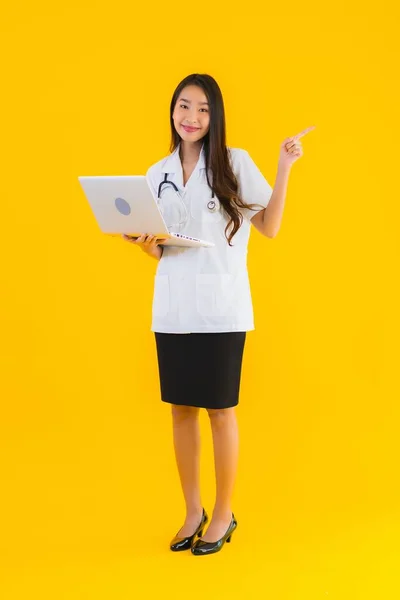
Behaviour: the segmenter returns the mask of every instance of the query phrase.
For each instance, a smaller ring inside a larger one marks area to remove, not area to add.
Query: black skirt
[[[238,405],[243,352],[246,336],[245,332],[199,333],[179,334],[155,332],[159,373],[161,396],[162,401],[173,404],[215,409],[229,408]]]

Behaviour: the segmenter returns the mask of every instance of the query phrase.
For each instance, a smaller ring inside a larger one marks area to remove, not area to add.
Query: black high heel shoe
[[[197,555],[202,555],[215,553],[221,550],[225,542],[230,543],[232,534],[237,527],[237,522],[232,512],[232,519],[230,524],[226,532],[222,538],[215,542],[207,542],[200,539],[196,540],[192,545],[191,550],[192,554]]]
[[[170,544],[170,549],[173,551],[182,551],[191,548],[192,543],[197,534],[198,535],[201,536],[203,532],[203,529],[208,520],[208,515],[203,507],[203,512],[201,521],[199,525],[193,535],[185,537],[181,537],[175,536]]]

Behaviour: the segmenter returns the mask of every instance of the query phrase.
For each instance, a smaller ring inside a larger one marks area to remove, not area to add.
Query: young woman
[[[238,430],[234,406],[238,405],[242,359],[247,331],[254,330],[252,302],[246,260],[251,224],[266,237],[274,238],[280,226],[291,165],[303,154],[300,139],[310,128],[291,138],[285,139],[281,146],[276,181],[273,190],[245,149],[226,147],[225,119],[223,98],[217,82],[209,75],[191,74],[178,84],[171,101],[170,120],[172,137],[169,155],[151,166],[147,173],[147,179],[170,230],[213,242],[213,247],[184,247],[162,246],[162,241],[144,233],[136,240],[125,238],[159,261],[155,279],[151,329],[155,334],[162,401],[171,404],[175,455],[186,506],[186,518],[183,526],[170,543],[171,551],[191,550],[195,556],[217,552],[230,540],[237,524],[231,505],[238,460]],[[202,505],[200,490],[200,436],[198,415],[201,407],[207,409],[212,429],[216,482],[216,501],[207,531],[202,534],[209,517]]]

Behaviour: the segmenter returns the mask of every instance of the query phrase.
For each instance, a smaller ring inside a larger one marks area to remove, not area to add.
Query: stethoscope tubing
[[[174,187],[175,191],[179,194],[179,190],[175,183],[167,179],[169,173],[165,173],[165,175],[164,180],[160,182],[158,189],[158,198],[161,198],[161,194],[162,186],[166,184],[171,185]],[[216,205],[215,201],[212,200],[207,203],[207,206],[210,211],[214,211],[216,209]],[[214,198],[214,191],[212,191],[212,198]]]

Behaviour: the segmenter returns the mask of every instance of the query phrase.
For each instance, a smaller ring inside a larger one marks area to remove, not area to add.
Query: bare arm
[[[274,238],[277,234],[280,228],[285,202],[289,176],[291,168],[290,166],[278,166],[278,169],[275,183],[271,197],[266,208],[258,212],[251,220],[251,222],[258,231],[263,235],[270,238]]]

